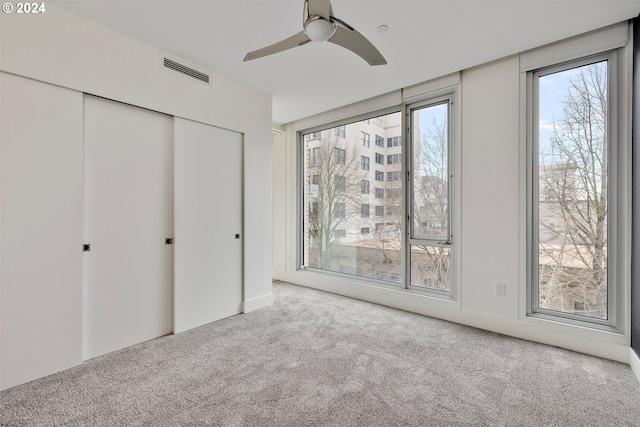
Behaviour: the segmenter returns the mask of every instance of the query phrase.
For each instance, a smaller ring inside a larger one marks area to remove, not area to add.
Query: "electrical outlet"
[[[496,286],[496,296],[505,296],[506,294],[506,285],[502,283],[497,283]]]

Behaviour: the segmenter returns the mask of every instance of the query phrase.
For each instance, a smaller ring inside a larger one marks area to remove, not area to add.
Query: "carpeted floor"
[[[275,305],[244,315],[239,315],[174,336],[163,337],[90,360],[80,366],[0,393],[0,426],[31,425],[109,426],[128,425],[172,426],[179,425],[266,426],[640,426],[640,385],[627,365],[504,336],[288,284],[275,283]]]

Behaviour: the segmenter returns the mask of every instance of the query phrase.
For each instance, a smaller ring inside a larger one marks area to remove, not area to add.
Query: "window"
[[[383,198],[384,196],[384,189],[380,188],[375,188],[375,198]]]
[[[400,188],[389,188],[386,190],[386,194],[387,198],[394,199],[399,199],[401,196]]]
[[[371,169],[374,153],[369,154],[371,133],[361,131],[375,128],[386,139],[383,129],[376,127],[373,115],[370,125],[364,124],[362,116],[358,121],[338,123],[322,131],[322,139],[311,139],[304,133],[299,137],[303,147],[302,153],[309,157],[301,159],[300,176],[304,210],[300,209],[301,226],[304,243],[300,245],[300,264],[306,268],[345,274],[351,274],[377,280],[380,272],[392,277],[402,276],[404,252],[401,248],[401,233],[394,229],[382,234],[372,233],[373,199],[371,183],[378,187],[378,205],[383,205],[385,164],[386,158],[384,139],[380,142],[383,147],[378,149],[379,163],[375,163],[377,171]],[[384,116],[384,124],[399,129],[402,123],[402,113],[398,111]],[[322,159],[317,166],[313,166],[314,148],[317,157]],[[312,217],[311,213],[315,201],[318,213]],[[398,219],[379,215],[378,220],[383,218],[393,221]],[[350,138],[342,138],[343,133]]]
[[[375,232],[380,232],[382,231],[384,227],[384,223],[375,223]]]
[[[382,206],[375,206],[375,216],[384,216],[384,207]]]
[[[397,215],[401,214],[401,206],[387,206],[386,209],[386,215],[388,216]]]
[[[378,135],[375,135],[375,145],[379,147],[384,147],[384,138]]]
[[[370,192],[370,181],[368,180],[362,180],[361,183],[361,194],[369,194]]]
[[[383,125],[384,127],[384,122],[383,117],[380,116],[375,118],[375,124],[382,127]]]
[[[390,171],[392,172],[387,172],[387,181],[391,182],[394,181],[400,181],[401,177],[401,171]]]
[[[370,158],[366,156],[361,156],[361,169],[364,170],[369,171],[370,169]]]
[[[369,134],[365,132],[361,132],[362,136],[362,145],[365,147],[369,147],[370,145],[370,136]]]
[[[533,127],[529,130],[531,150],[529,162],[529,244],[531,256],[529,271],[529,312],[612,326],[616,325],[617,281],[616,232],[620,182],[615,180],[620,149],[624,144],[623,132],[618,132],[617,106],[616,101],[620,93],[616,81],[617,53],[614,52],[529,72],[528,100],[531,106]]]
[[[320,148],[318,147],[312,149],[312,164],[313,166],[317,166],[321,164],[321,155]]]
[[[451,147],[450,139],[451,131],[450,123],[451,95],[415,105],[410,108],[411,147],[410,216],[410,232],[411,242],[409,249],[411,287],[446,293],[452,293],[450,278],[452,234],[449,226],[451,212],[449,204],[450,196],[449,180],[452,175],[450,159]],[[399,193],[388,193],[396,201]]]
[[[319,139],[321,136],[321,132],[319,131],[315,132],[314,132],[310,134],[308,139]]]
[[[400,164],[402,161],[401,154],[395,154],[391,155],[387,155],[387,164],[389,165],[396,164]]]
[[[399,136],[395,136],[397,137],[387,138],[387,147],[389,148],[401,146],[401,137]]]
[[[380,164],[383,165],[384,163],[384,155],[380,153],[375,153],[375,160],[376,164]]]
[[[340,193],[345,192],[346,188],[346,179],[344,176],[340,175],[335,175],[334,180],[336,191]]]
[[[310,210],[309,214],[311,219],[316,220],[318,219],[319,205],[319,203],[317,202],[312,202],[310,205]]]

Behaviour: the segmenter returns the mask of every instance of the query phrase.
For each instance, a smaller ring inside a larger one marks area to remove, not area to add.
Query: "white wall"
[[[505,334],[629,363],[629,331],[620,333],[576,326],[527,316],[523,297],[526,292],[525,255],[526,202],[525,179],[526,164],[522,111],[523,102],[520,57],[514,56],[462,71],[459,87],[461,102],[454,107],[461,110],[461,147],[455,160],[459,161],[457,177],[462,181],[456,208],[460,216],[459,298],[455,301],[448,301],[417,293],[364,283],[345,276],[329,276],[317,272],[297,270],[296,253],[299,232],[295,218],[299,199],[296,186],[296,132],[322,123],[323,118],[348,118],[350,113],[363,114],[362,108],[345,108],[287,124],[287,151],[273,167],[286,169],[286,188],[274,188],[274,198],[286,201],[287,224],[285,229],[276,232],[286,233],[286,258],[279,261],[286,272],[284,279],[291,282]],[[409,88],[398,92],[405,98],[395,103],[416,101],[422,96]],[[496,296],[495,283],[506,284],[506,296]],[[440,85],[426,82],[417,86],[424,92]],[[370,111],[387,106],[374,101]]]
[[[518,241],[519,219],[518,215],[519,197],[519,64],[517,56],[463,72],[462,91],[462,210],[462,227],[460,231],[463,286],[461,294],[462,309],[490,316],[513,320],[518,319]],[[506,293],[504,297],[495,297],[495,283],[506,284]]]
[[[69,12],[53,4],[48,4],[46,13],[27,17],[14,14],[0,14],[0,71],[25,77],[76,91],[88,93],[235,131],[243,135],[244,225],[244,311],[251,311],[271,304],[273,300],[271,281],[271,161],[271,98],[267,96],[211,73],[211,81],[209,85],[164,68],[162,64],[163,52]]]

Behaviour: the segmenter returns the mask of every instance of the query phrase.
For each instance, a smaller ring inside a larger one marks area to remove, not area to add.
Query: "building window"
[[[393,154],[391,155],[387,155],[387,164],[389,165],[396,164],[400,164],[402,161],[401,154]]]
[[[335,175],[334,180],[335,180],[334,184],[337,192],[341,193],[345,192],[346,188],[346,180],[345,176],[339,175]]]
[[[400,193],[400,188],[388,188],[386,191],[386,197],[392,199],[399,199],[400,197],[401,191]]]
[[[531,157],[529,161],[529,189],[531,196],[529,203],[531,261],[529,307],[529,312],[616,326],[617,281],[616,236],[618,213],[616,209],[620,186],[615,179],[618,166],[618,151],[624,144],[624,131],[620,132],[617,113],[618,109],[617,52],[602,55],[529,72],[528,77],[530,82],[528,96],[533,116],[533,127],[530,131]]]
[[[369,134],[365,132],[361,132],[362,138],[362,145],[365,147],[369,147],[370,145],[370,136]]]
[[[397,136],[395,137],[387,138],[387,147],[389,148],[401,146],[401,136]]]
[[[370,169],[370,158],[366,156],[361,156],[361,169],[364,170],[369,171]]]
[[[376,146],[380,147],[384,147],[384,138],[378,135],[375,135],[375,142]]]
[[[370,234],[370,227],[362,227],[360,231],[361,233],[361,235],[366,235]]]
[[[384,172],[376,170],[375,173],[375,180],[381,182],[385,181],[384,180]]]
[[[345,138],[346,136],[346,128],[343,124],[343,126],[339,126],[335,128],[334,129],[335,135],[340,138]]]
[[[361,204],[361,217],[364,218],[368,218],[369,216],[369,204]]]
[[[321,163],[321,155],[320,148],[318,147],[312,149],[312,165],[315,166],[319,166]]]
[[[361,194],[369,194],[370,192],[370,181],[368,180],[362,180],[361,183]]]
[[[390,171],[392,172],[387,172],[387,181],[391,182],[394,181],[400,181],[401,177],[401,171]]]
[[[338,165],[345,165],[346,159],[346,150],[339,148],[334,148],[335,163]]]
[[[334,213],[336,218],[340,219],[344,219],[346,216],[346,207],[345,203],[337,202],[336,202],[334,206]]]
[[[376,164],[380,164],[383,165],[384,163],[384,155],[380,153],[375,153],[375,160]]]
[[[309,139],[319,139],[321,136],[321,132],[319,131],[315,132],[311,132],[313,133],[309,134]]]
[[[382,206],[375,206],[375,216],[384,216],[384,207]]]
[[[395,215],[399,215],[401,212],[401,206],[387,206],[386,209],[386,215],[390,216]]]
[[[381,127],[385,126],[384,125],[384,121],[382,116],[380,116],[375,118],[375,124]]]
[[[336,229],[335,232],[335,238],[344,238],[346,235],[346,230],[344,229]]]
[[[384,189],[380,188],[375,188],[375,198],[381,199],[379,198],[384,198],[384,193],[385,193]]]
[[[317,202],[312,202],[310,205],[310,209],[309,213],[310,219],[315,220],[319,219],[318,218],[319,207],[319,203]]]

